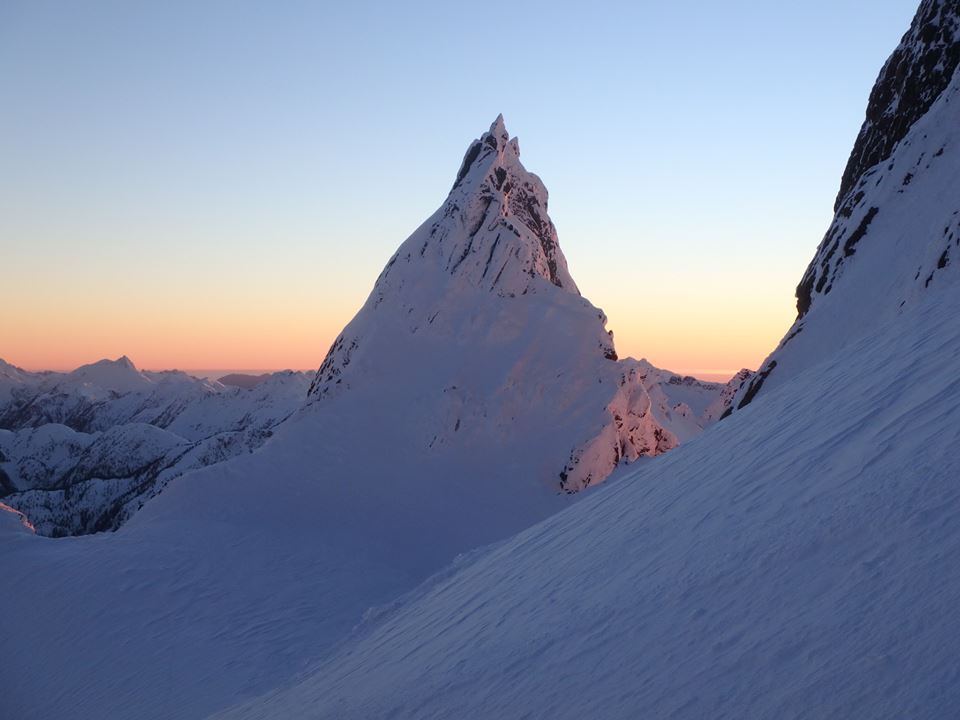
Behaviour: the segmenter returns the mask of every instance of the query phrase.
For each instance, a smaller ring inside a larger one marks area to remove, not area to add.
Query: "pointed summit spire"
[[[470,175],[476,174],[480,178],[496,164],[503,166],[519,160],[519,146],[515,137],[512,141],[505,126],[503,115],[499,114],[490,126],[488,131],[472,142],[465,155],[453,186],[454,190]],[[484,170],[473,173],[474,169],[482,166]]]
[[[508,142],[510,138],[505,126],[503,115],[501,112],[490,126],[488,134],[494,137],[498,140],[502,140],[504,144]]]
[[[579,296],[579,290],[570,274],[548,211],[548,192],[538,176],[527,171],[520,161],[517,140],[510,138],[502,115],[498,115],[487,131],[469,144],[455,181],[443,205],[403,243],[384,268],[363,309],[333,344],[318,372],[310,392],[312,397],[321,397],[343,382],[346,366],[355,367],[357,348],[367,345],[366,335],[385,322],[396,328],[406,326],[412,334],[438,330],[437,318],[453,316],[452,309],[439,301],[439,297],[465,295],[479,291],[483,297],[509,298],[558,292]],[[603,330],[599,353],[604,357],[613,357],[612,340]],[[381,321],[381,316],[399,311],[399,317]],[[597,313],[598,325],[602,330],[604,315]]]
[[[511,139],[501,113],[482,136],[472,142],[466,153],[445,206],[441,208],[442,220],[435,222],[428,241],[421,248],[421,257],[431,248],[441,249],[448,270],[475,275],[473,282],[510,295],[524,293],[532,279],[538,276],[569,292],[580,294],[566,267],[566,262],[559,247],[556,230],[547,213],[548,193],[540,178],[526,170],[519,159],[519,147],[516,138]],[[451,231],[463,237],[455,244],[443,241]],[[503,270],[490,274],[490,264],[499,264]],[[500,253],[507,253],[507,258],[498,263]]]

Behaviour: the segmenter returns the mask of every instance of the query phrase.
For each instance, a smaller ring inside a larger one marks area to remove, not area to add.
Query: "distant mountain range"
[[[624,463],[657,456],[695,437],[724,414],[747,371],[728,383],[704,382],[655,368],[644,360],[619,360],[603,313],[580,295],[561,252],[542,181],[519,163],[519,146],[499,118],[469,146],[446,202],[391,256],[364,306],[340,334],[310,384],[299,372],[210,382],[179,373],[140,373],[127,358],[88,365],[68,374],[29,374],[10,367],[0,417],[8,494],[1,501],[24,515],[40,535],[81,534],[119,528],[114,537],[78,538],[68,567],[60,544],[2,556],[10,578],[29,571],[31,588],[68,582],[70,590],[37,598],[31,589],[0,609],[0,617],[19,618],[18,603],[29,599],[34,620],[15,623],[22,631],[35,626],[38,618],[86,653],[79,663],[69,646],[27,658],[17,672],[18,696],[47,712],[77,711],[87,715],[161,717],[168,692],[193,716],[281,681],[316,652],[348,634],[364,608],[388,602],[439,570],[459,553],[503,539],[572,504]],[[186,653],[207,670],[157,683]],[[212,616],[196,595],[212,582],[223,601]],[[86,637],[97,628],[126,627],[116,641]],[[149,582],[126,583],[125,574],[151,568]],[[166,609],[192,597],[190,610],[171,616]],[[150,629],[161,615],[166,629],[161,640]],[[138,630],[122,619],[136,606]],[[49,693],[47,681],[61,677],[59,693]],[[248,630],[268,617],[269,633]]]
[[[103,360],[66,373],[24,371],[0,360],[0,501],[26,515],[38,533],[54,536],[73,535],[116,529],[172,479],[192,469],[212,464],[257,449],[271,435],[271,429],[301,405],[309,380],[308,374],[286,371],[256,378],[234,377],[230,384],[204,380],[177,371],[161,372],[139,371],[127,356],[114,360]]]
[[[306,393],[306,373],[228,374],[215,381],[177,371],[139,371],[127,357],[85,365],[69,373],[29,373],[0,360],[0,500],[27,516],[38,533],[56,536],[115,530],[174,477],[258,448],[281,422],[304,404],[325,404],[336,394],[373,393],[363,402],[374,408],[393,393],[392,405],[379,411],[422,428],[416,444],[456,455],[458,447],[482,444],[502,453],[508,438],[518,454],[539,443],[537,482],[569,494],[603,481],[620,463],[658,455],[695,436],[726,411],[747,370],[725,384],[700,381],[655,368],[644,360],[618,360],[604,314],[579,295],[547,212],[547,191],[538,177],[522,168],[517,139],[510,139],[500,116],[486,133],[470,145],[447,201],[391,258],[362,309],[336,340]],[[379,436],[388,443],[399,430],[385,426]]]
[[[0,595],[0,650],[6,678],[0,706],[10,717],[429,718],[543,717],[938,718],[954,716],[960,697],[956,674],[960,476],[960,200],[960,3],[923,0],[912,26],[881,72],[843,179],[833,221],[797,288],[798,319],[757,373],[742,372],[728,384],[702,382],[618,356],[603,313],[580,295],[560,248],[542,181],[525,169],[501,118],[469,146],[447,199],[388,261],[364,306],[334,342],[317,373],[233,379],[250,390],[175,373],[141,373],[125,357],[57,375],[0,367],[0,442],[6,512],[0,512],[0,565],[8,591]],[[103,528],[117,531],[52,541],[37,534],[92,533]]]

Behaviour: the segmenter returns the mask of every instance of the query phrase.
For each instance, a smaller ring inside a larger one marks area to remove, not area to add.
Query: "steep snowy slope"
[[[960,703],[957,663],[960,629],[954,618],[960,601],[960,484],[960,285],[955,271],[960,258],[960,170],[957,153],[957,3],[926,0],[907,36],[882,73],[838,200],[838,214],[798,290],[800,318],[756,377],[744,382],[734,415],[671,453],[642,464],[628,476],[514,538],[463,560],[377,614],[297,681],[220,716],[232,718],[332,717],[456,718],[516,717],[953,718]]]
[[[0,562],[7,585],[18,592],[0,594],[0,651],[8,677],[2,702],[13,716],[24,718],[67,716],[111,718],[199,717],[288,680],[358,624],[366,608],[389,602],[453,559],[456,553],[506,537],[572,502],[548,483],[524,480],[540,473],[549,449],[515,440],[498,453],[483,444],[451,451],[448,446],[423,447],[419,427],[396,422],[396,414],[384,410],[407,396],[400,388],[370,388],[328,410],[315,405],[288,420],[258,453],[199,470],[174,481],[117,532],[55,541],[18,532],[0,537]]]
[[[518,162],[516,140],[508,140],[501,119],[469,149],[449,200],[402,248],[381,275],[367,304],[338,339],[316,377],[307,405],[281,424],[258,452],[191,472],[173,481],[115,533],[54,541],[29,534],[18,521],[0,527],[0,569],[14,593],[0,594],[0,655],[5,673],[3,708],[17,718],[67,717],[128,718],[202,717],[288,681],[342,640],[370,608],[389,603],[465,552],[509,536],[590,494],[566,494],[603,480],[622,459],[655,454],[697,435],[729,402],[733,387],[684,378],[636,360],[617,361],[602,313],[578,295],[548,219],[544,186]],[[183,437],[206,432],[204,404],[192,404],[169,421],[146,420]],[[268,380],[245,392],[251,398],[276,396]]]
[[[540,179],[521,165],[517,138],[510,138],[499,116],[487,132],[469,146],[447,201],[403,243],[382,272],[366,304],[335,341],[316,376],[310,394],[316,404],[364,386],[403,384],[408,390],[406,422],[421,424],[420,444],[427,446],[490,442],[493,448],[513,437],[534,443],[544,433],[552,439],[554,465],[537,474],[540,482],[556,482],[563,490],[576,491],[601,481],[622,461],[665,452],[703,428],[709,421],[672,398],[675,386],[652,378],[658,372],[645,363],[619,362],[603,313],[581,297],[571,276],[547,211],[547,191]],[[711,401],[723,392],[721,385],[701,383],[696,387]],[[662,403],[652,403],[648,386],[656,383]]]
[[[957,657],[960,634],[955,612],[960,603],[960,387],[960,287],[917,301],[883,331],[857,341],[668,455],[649,461],[569,509],[438,576],[358,629],[352,638],[293,685],[224,715],[230,718],[652,718],[953,718],[960,703]]]
[[[955,75],[960,59],[960,5],[954,0],[924,0],[907,34],[884,67],[871,94],[867,116],[848,163],[838,198],[836,215],[797,289],[798,319],[736,399],[736,407],[747,405],[762,390],[769,391],[856,339],[885,326],[912,305],[944,284],[957,282],[960,259],[960,77]]]

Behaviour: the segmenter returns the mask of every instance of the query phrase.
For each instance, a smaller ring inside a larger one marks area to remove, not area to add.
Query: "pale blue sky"
[[[551,212],[574,276],[586,296],[607,311],[621,351],[688,372],[756,365],[789,325],[794,287],[828,223],[839,179],[880,66],[908,26],[918,0],[528,3],[378,2],[3,2],[0,6],[0,235],[5,278],[0,300],[26,321],[0,323],[0,357],[28,366],[67,366],[106,355],[128,354],[142,366],[316,367],[337,330],[357,310],[391,251],[444,200],[466,146],[502,111],[510,131],[519,136],[524,164],[542,177],[551,193]]]

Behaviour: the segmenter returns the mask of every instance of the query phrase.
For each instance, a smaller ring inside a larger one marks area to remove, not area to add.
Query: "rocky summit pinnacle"
[[[387,264],[377,281],[369,300],[376,307],[398,294],[409,295],[413,287],[428,282],[432,284],[468,284],[502,297],[512,297],[532,292],[541,280],[565,291],[579,295],[579,291],[568,270],[566,260],[560,248],[556,229],[548,214],[548,191],[538,176],[526,170],[521,162],[518,139],[509,137],[502,115],[498,115],[487,131],[469,145],[446,201],[398,250]],[[435,271],[448,279],[434,276]]]
[[[485,132],[468,146],[451,189],[441,207],[403,243],[380,274],[364,307],[335,341],[318,373],[310,394],[326,394],[339,380],[362,343],[367,344],[385,323],[384,313],[398,313],[397,320],[415,334],[430,326],[437,331],[437,317],[451,318],[466,292],[478,291],[493,298],[514,298],[553,289],[580,296],[559,245],[557,231],[548,214],[548,191],[538,176],[526,170],[520,160],[518,139],[511,137],[500,114]],[[603,326],[607,318],[593,309],[594,322],[603,337],[601,355],[616,356],[610,339]]]
[[[722,385],[689,381],[636,360],[619,360],[603,312],[581,296],[569,271],[548,212],[548,194],[543,182],[520,163],[518,144],[499,115],[486,132],[469,144],[446,200],[398,249],[379,276],[366,303],[336,339],[318,371],[310,390],[310,406],[320,412],[339,403],[377,408],[387,426],[377,437],[396,436],[400,425],[410,436],[404,445],[412,454],[417,448],[434,456],[450,452],[461,462],[463,453],[481,448],[496,456],[533,464],[529,472],[547,487],[571,493],[602,481],[622,462],[664,452],[693,436],[717,417],[731,396]]]
[[[509,137],[502,115],[498,115],[486,133],[472,142],[465,154],[440,218],[431,224],[430,236],[419,249],[422,256],[432,249],[442,249],[450,273],[459,272],[479,284],[485,283],[499,292],[510,293],[523,292],[529,284],[525,277],[543,277],[558,287],[574,292],[579,292],[567,269],[566,261],[559,247],[556,230],[547,213],[548,193],[540,178],[525,169],[521,163],[518,139]],[[455,244],[448,241],[455,234],[460,234]]]

